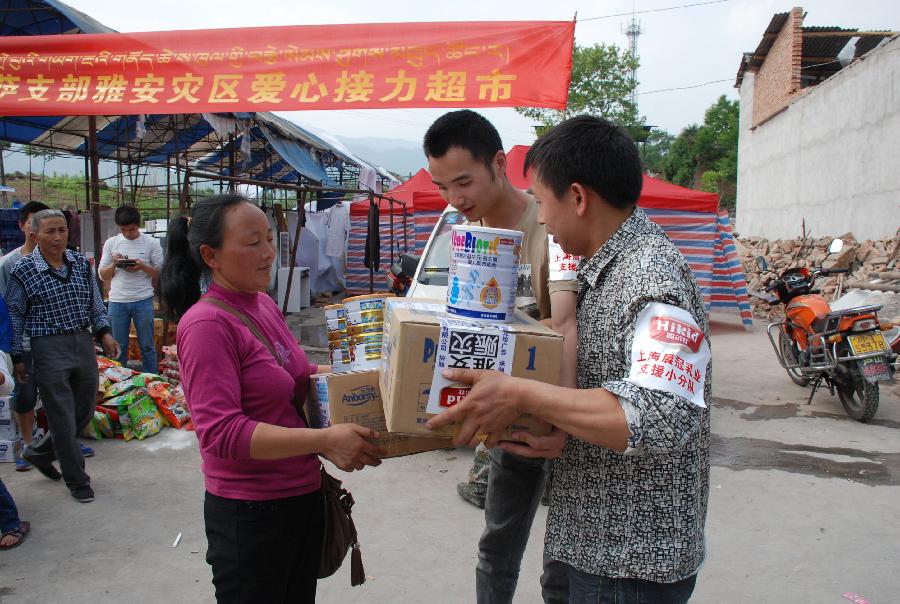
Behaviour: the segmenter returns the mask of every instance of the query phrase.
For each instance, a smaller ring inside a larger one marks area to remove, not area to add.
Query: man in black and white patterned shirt
[[[643,182],[637,148],[627,135],[601,118],[581,116],[565,121],[539,139],[528,153],[525,164],[532,169],[533,192],[541,204],[541,218],[566,252],[585,256],[578,269],[580,288],[577,311],[578,347],[578,389],[568,389],[499,374],[466,370],[447,372],[447,378],[475,385],[464,401],[431,421],[437,427],[457,418],[463,422],[457,443],[472,443],[478,434],[488,434],[487,443],[521,455],[558,457],[552,491],[544,555],[569,567],[569,602],[685,602],[690,598],[705,551],[704,528],[708,498],[710,425],[711,367],[707,320],[702,297],[687,263],[666,235],[636,205]],[[538,438],[526,434],[514,435],[527,444],[499,443],[497,434],[523,413],[533,413],[570,435],[563,446],[554,436]]]

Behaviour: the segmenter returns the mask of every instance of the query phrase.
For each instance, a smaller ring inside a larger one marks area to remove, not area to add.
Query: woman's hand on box
[[[384,450],[371,442],[378,438],[378,433],[373,430],[354,424],[337,424],[323,430],[324,443],[320,454],[341,470],[349,472],[362,469],[366,466],[377,466],[381,464],[381,458],[387,454]]]

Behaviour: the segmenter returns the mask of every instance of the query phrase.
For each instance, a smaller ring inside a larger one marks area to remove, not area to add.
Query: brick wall
[[[802,53],[802,30],[803,8],[796,7],[791,10],[788,19],[776,38],[754,80],[753,109],[753,124],[758,125],[785,107],[793,95],[801,89],[800,73]]]

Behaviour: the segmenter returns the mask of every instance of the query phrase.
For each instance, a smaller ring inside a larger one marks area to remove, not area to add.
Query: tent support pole
[[[229,133],[229,176],[235,177],[235,160],[234,139],[234,135]],[[234,182],[229,182],[229,191],[233,192],[235,189]]]
[[[97,151],[97,131],[96,116],[92,115],[89,118],[89,136],[88,143],[90,162],[90,183],[92,223],[93,228],[94,262],[94,270],[97,271],[100,263],[101,243],[100,191],[99,172],[99,159]]]
[[[285,294],[282,307],[282,313],[286,316],[291,293],[294,269],[296,262],[297,255],[300,244],[302,230],[305,220],[305,215],[302,208],[304,204],[301,204],[296,226],[293,245],[291,251],[291,256],[287,281],[285,288]],[[298,196],[305,198],[304,192],[298,192]]]

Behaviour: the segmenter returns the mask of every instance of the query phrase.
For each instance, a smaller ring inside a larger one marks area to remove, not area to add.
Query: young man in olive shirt
[[[578,288],[577,281],[549,282],[547,230],[538,220],[538,206],[531,195],[512,186],[506,175],[506,159],[499,134],[489,121],[472,110],[449,112],[437,120],[426,133],[423,145],[431,175],[443,198],[470,222],[493,228],[520,230],[524,233],[516,306],[540,320],[550,319],[551,326],[565,335],[563,366],[574,367],[576,342],[574,326],[575,295]],[[486,482],[485,503],[486,528],[479,542],[479,558],[476,569],[476,599],[481,604],[511,602],[516,586],[521,560],[546,479],[543,460],[522,457],[497,449],[488,454],[482,445],[476,453],[476,462],[470,474],[471,482],[462,488],[477,488]],[[565,576],[552,562],[547,564],[541,580],[547,600],[563,601],[567,600]],[[565,386],[575,386],[573,371],[562,375]],[[560,432],[555,438],[565,439]]]

